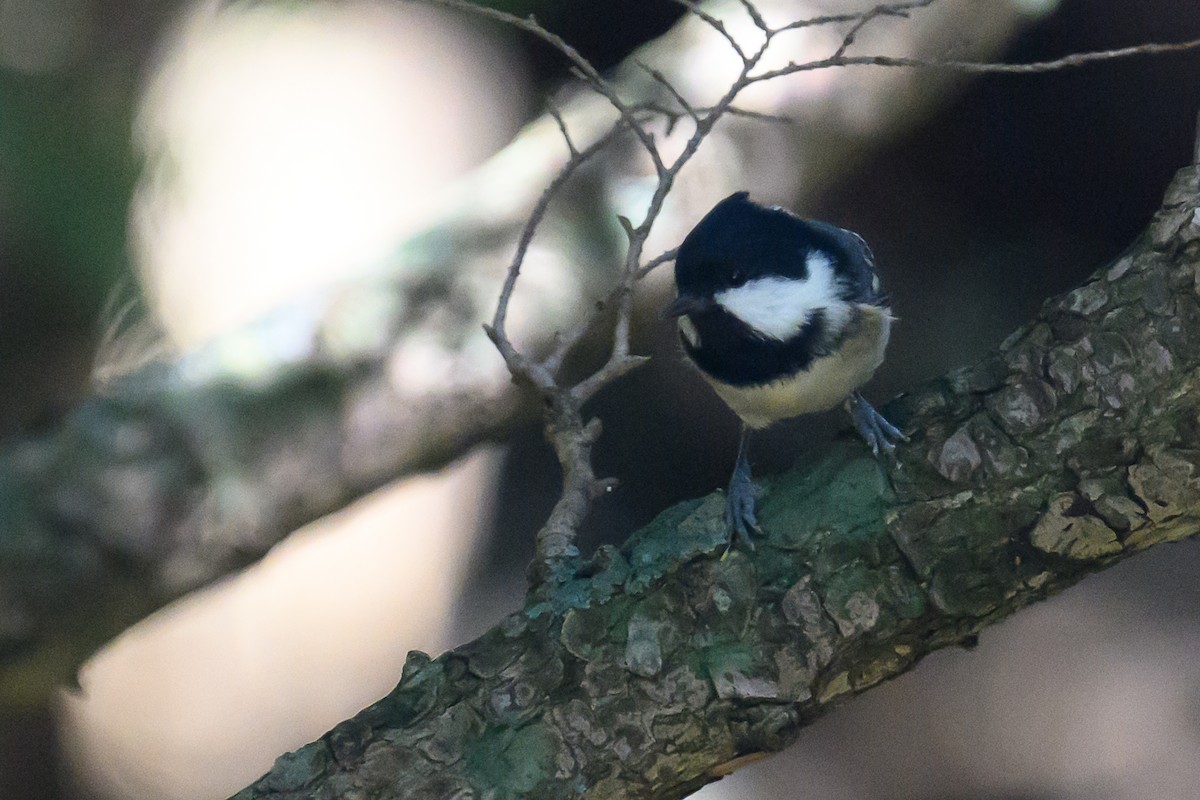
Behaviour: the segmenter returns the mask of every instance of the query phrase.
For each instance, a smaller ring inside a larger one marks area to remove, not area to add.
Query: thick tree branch
[[[843,440],[817,465],[774,480],[760,508],[766,540],[750,555],[737,550],[723,560],[722,499],[716,495],[669,509],[619,551],[604,548],[572,579],[476,641],[434,659],[413,652],[395,691],[312,744],[280,758],[270,773],[238,795],[239,800],[322,798],[677,798],[791,742],[801,728],[847,698],[907,670],[934,649],[971,640],[982,628],[1152,545],[1183,540],[1200,529],[1200,171],[1193,166],[1179,172],[1149,230],[1125,254],[1074,291],[1045,305],[1041,313],[981,363],[954,372],[890,404],[889,413],[912,436],[883,471],[857,441]]]

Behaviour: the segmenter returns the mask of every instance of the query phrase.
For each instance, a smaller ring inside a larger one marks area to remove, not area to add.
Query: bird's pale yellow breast
[[[856,389],[868,381],[882,362],[889,337],[892,318],[885,308],[860,303],[855,309],[857,317],[855,328],[830,355],[818,357],[804,370],[790,377],[764,384],[749,386],[732,386],[705,376],[717,393],[750,428],[763,428],[781,419],[831,409],[843,401]]]

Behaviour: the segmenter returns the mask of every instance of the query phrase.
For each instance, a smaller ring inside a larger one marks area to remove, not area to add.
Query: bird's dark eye
[[[730,276],[729,281],[732,287],[739,287],[743,285],[747,282],[747,276],[742,270],[735,270]]]

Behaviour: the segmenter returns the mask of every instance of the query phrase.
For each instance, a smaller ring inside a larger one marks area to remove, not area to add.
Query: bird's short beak
[[[709,299],[688,294],[682,294],[663,310],[663,318],[674,318],[690,314],[703,312],[711,307],[711,303]]]

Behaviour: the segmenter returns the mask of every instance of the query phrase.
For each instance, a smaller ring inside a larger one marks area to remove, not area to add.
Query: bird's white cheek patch
[[[726,310],[765,337],[785,341],[798,333],[814,312],[823,309],[835,327],[839,327],[847,320],[848,308],[840,295],[830,260],[820,253],[809,254],[807,262],[809,277],[802,280],[771,276],[750,281],[739,287],[725,290],[716,294],[714,299]]]
[[[700,346],[700,338],[699,333],[694,324],[688,316],[685,315],[678,318],[678,326],[681,333],[688,343],[694,348],[698,349]]]

